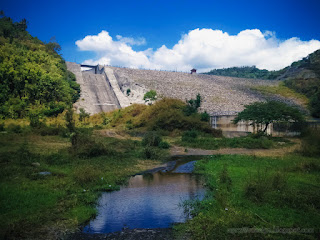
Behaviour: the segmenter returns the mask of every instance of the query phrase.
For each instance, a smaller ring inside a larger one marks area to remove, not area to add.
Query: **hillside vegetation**
[[[275,79],[281,75],[284,71],[285,70],[275,71],[269,71],[264,69],[262,70],[259,69],[254,66],[245,66],[241,67],[237,67],[218,69],[214,69],[205,74],[211,75],[226,76],[244,78],[265,79],[270,80]]]
[[[273,80],[277,79],[284,80],[284,85],[298,93],[302,94],[309,99],[309,108],[313,117],[320,117],[320,50],[318,50],[299,61],[294,62],[290,66],[278,71],[260,70],[254,66],[250,67],[237,67],[221,69],[215,69],[205,74],[211,75],[215,75],[236,77],[243,78],[266,79]],[[282,84],[281,86],[283,91]]]
[[[291,66],[286,72],[284,76],[285,81],[284,82],[286,86],[308,97],[310,101],[309,105],[311,112],[312,116],[320,118],[320,50],[316,51],[300,61],[294,62]]]
[[[45,44],[35,37],[32,37],[26,30],[27,26],[25,18],[19,22],[13,22],[9,17],[5,17],[2,12],[0,19],[0,100],[1,104],[0,109],[0,118],[20,118],[28,116],[30,114],[40,114],[48,116],[55,115],[62,112],[66,106],[77,100],[79,96],[80,89],[79,85],[75,82],[75,77],[71,72],[67,71],[65,63],[61,56],[57,53],[60,49],[59,44],[54,41]]]

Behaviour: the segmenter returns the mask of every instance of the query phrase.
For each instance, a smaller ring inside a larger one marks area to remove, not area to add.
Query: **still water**
[[[98,204],[98,215],[84,228],[83,232],[88,233],[108,233],[122,230],[122,228],[165,228],[169,227],[174,223],[178,223],[185,222],[189,217],[181,205],[185,200],[197,199],[202,200],[205,194],[205,190],[199,177],[190,173],[193,171],[195,161],[178,161],[171,168],[153,173],[147,173],[143,175],[138,175],[131,177],[127,185],[123,187],[118,191],[103,193]]]

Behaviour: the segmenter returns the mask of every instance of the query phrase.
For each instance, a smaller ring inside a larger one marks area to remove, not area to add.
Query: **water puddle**
[[[135,228],[165,228],[169,227],[174,223],[179,223],[184,222],[190,217],[185,213],[181,203],[186,200],[197,199],[203,199],[205,191],[199,176],[191,174],[194,167],[195,159],[192,159],[184,157],[168,164],[167,168],[163,168],[156,172],[148,172],[142,175],[137,175],[130,178],[128,185],[124,186],[118,191],[107,193],[103,193],[98,202],[98,214],[83,230],[84,233],[108,233],[122,230],[124,228],[134,229]]]

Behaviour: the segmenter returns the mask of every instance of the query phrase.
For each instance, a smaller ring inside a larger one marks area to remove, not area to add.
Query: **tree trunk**
[[[265,133],[268,127],[269,123],[266,123],[266,125],[263,131],[263,133]]]

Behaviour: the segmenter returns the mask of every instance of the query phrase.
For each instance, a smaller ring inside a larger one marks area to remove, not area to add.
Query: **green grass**
[[[263,157],[232,155],[209,156],[197,164],[196,172],[205,176],[205,181],[208,191],[207,198],[200,202],[193,202],[185,203],[185,207],[190,211],[194,218],[185,224],[177,226],[177,230],[190,233],[193,239],[316,239],[319,233],[320,211],[320,189],[319,185],[320,177],[320,159],[303,157],[299,155],[289,155],[282,158],[276,157]],[[244,228],[274,230],[281,228],[288,230],[295,228],[306,229],[312,229],[313,233],[307,235],[301,231],[289,234],[264,233],[250,233]],[[231,233],[231,231],[244,231],[244,233]],[[238,227],[241,230],[233,230]]]
[[[157,161],[167,154],[167,150],[159,149],[152,149],[157,160],[145,160],[144,148],[139,141],[123,140],[102,137],[98,135],[88,135],[85,142],[81,142],[76,149],[71,147],[68,138],[56,136],[42,136],[29,133],[20,134],[12,133],[1,133],[0,142],[0,207],[0,238],[20,238],[47,239],[48,229],[58,232],[64,229],[72,229],[83,223],[95,215],[95,204],[101,191],[110,191],[119,189],[119,185],[124,184],[129,176],[137,172],[145,170],[160,161]],[[97,148],[89,154],[82,154],[89,145]],[[51,172],[51,175],[43,176],[38,174],[45,171]]]
[[[280,85],[274,86],[258,86],[252,87],[252,89],[260,92],[265,95],[272,95],[277,94],[275,95],[280,95],[287,98],[292,98],[297,100],[303,105],[306,107],[308,105],[309,101],[307,97],[285,86],[283,82],[282,82],[278,84]]]
[[[198,148],[211,150],[223,148],[237,148],[260,149],[267,149],[280,147],[278,143],[281,142],[286,142],[281,147],[292,144],[287,139],[279,138],[265,137],[267,136],[257,137],[253,136],[255,135],[250,136],[233,138],[215,138],[205,135],[201,135],[203,136],[189,137],[182,136],[181,140],[176,141],[175,143],[183,147]]]

